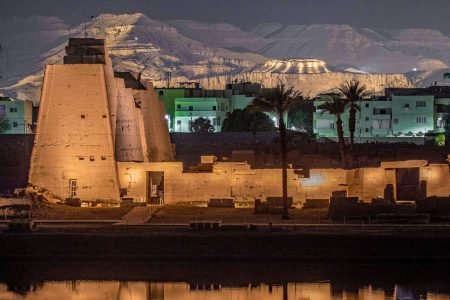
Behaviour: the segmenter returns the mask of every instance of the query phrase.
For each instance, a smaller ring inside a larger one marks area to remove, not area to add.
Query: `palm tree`
[[[361,84],[358,80],[350,80],[346,82],[339,85],[338,89],[340,93],[344,96],[345,100],[348,104],[349,110],[349,121],[350,145],[350,151],[352,162],[352,167],[355,167],[354,139],[354,134],[356,127],[356,112],[360,110],[358,103],[360,101],[369,94],[366,86]]]
[[[258,111],[267,112],[275,115],[278,120],[278,129],[282,162],[282,190],[283,204],[282,219],[288,219],[287,184],[287,131],[285,122],[285,118],[291,107],[300,102],[303,98],[301,93],[292,89],[294,87],[286,88],[284,84],[279,81],[275,88],[264,90],[261,96],[253,100],[252,104],[246,108],[250,111]]]
[[[327,112],[336,116],[336,125],[340,154],[342,162],[344,168],[347,168],[346,147],[345,143],[343,127],[343,123],[341,117],[345,110],[346,106],[346,100],[341,98],[337,95],[326,95],[329,99],[326,100],[326,102],[318,106],[318,109],[322,110],[320,114]]]

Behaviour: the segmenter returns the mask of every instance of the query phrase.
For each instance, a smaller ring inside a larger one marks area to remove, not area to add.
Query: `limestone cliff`
[[[297,90],[302,91],[304,95],[312,97],[320,93],[332,91],[341,83],[351,79],[356,79],[367,86],[368,90],[374,93],[381,94],[386,87],[410,87],[411,83],[404,74],[364,74],[337,72],[333,72],[313,74],[277,74],[265,72],[247,72],[242,74],[232,75],[206,77],[197,79],[204,88],[211,89],[222,89],[226,84],[236,80],[246,82],[255,82],[260,83],[265,87],[271,87],[276,85],[279,80],[289,86],[293,86]],[[178,82],[186,81],[187,77],[178,77],[171,80],[174,85]],[[158,87],[166,86],[166,81],[158,81],[153,84]]]

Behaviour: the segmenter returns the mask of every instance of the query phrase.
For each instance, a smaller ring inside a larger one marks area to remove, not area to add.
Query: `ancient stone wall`
[[[114,145],[112,135],[105,77],[104,65],[50,65],[46,67],[44,79],[36,138],[32,156],[29,176],[32,183],[46,188],[62,199],[69,197],[69,180],[77,180],[77,186],[76,197],[83,199],[94,199],[119,200],[119,187],[114,152]]]
[[[148,82],[147,86],[147,90],[139,90],[135,91],[135,97],[140,104],[143,120],[143,125],[145,129],[145,136],[147,144],[146,146],[149,161],[157,162],[174,161],[171,145],[169,133],[166,120],[165,119],[165,113],[164,102],[160,101],[154,90],[152,85]]]
[[[128,196],[143,200],[147,199],[148,189],[148,172],[153,171],[164,172],[165,190],[165,203],[200,201],[207,201],[212,198],[227,198],[232,197],[238,200],[264,199],[270,196],[281,196],[281,169],[251,169],[247,163],[223,162],[214,164],[212,172],[195,173],[183,172],[182,163],[178,162],[170,163],[118,163],[119,175],[121,187],[128,190]],[[347,191],[349,196],[354,196],[368,203],[373,198],[383,195],[386,184],[396,184],[395,169],[380,168],[364,168],[352,170],[334,169],[311,169],[308,177],[303,178],[295,169],[288,170],[288,194],[296,201],[302,202],[306,199],[328,199],[333,191],[342,190]],[[448,165],[442,164],[420,167],[421,180],[427,180],[427,196],[448,196],[450,192],[450,175]]]

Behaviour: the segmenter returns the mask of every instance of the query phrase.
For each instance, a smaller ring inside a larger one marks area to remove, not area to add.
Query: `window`
[[[81,119],[85,119],[86,116],[83,114],[81,115]]]
[[[445,123],[443,119],[441,117],[437,119],[436,123],[436,127],[438,128],[442,128],[444,127],[444,123]]]
[[[77,158],[80,160],[81,161],[85,160],[84,159],[84,157],[81,156]]]
[[[193,106],[189,106],[189,111],[193,111]]]
[[[320,129],[334,129],[334,121],[328,120],[317,120],[317,128]]]
[[[106,160],[106,156],[101,156],[101,160]]]
[[[179,104],[177,104],[177,109],[181,109],[181,105]]]
[[[5,105],[0,105],[0,117],[1,117],[5,116],[6,112],[5,107]]]
[[[95,156],[90,156],[90,161],[95,161]]]
[[[77,179],[70,179],[69,182],[69,198],[73,198],[77,196]]]
[[[17,122],[13,122],[13,123],[12,127],[17,128],[18,127],[18,123]]]
[[[214,106],[212,107],[213,111],[216,111],[218,109],[216,108],[218,107]]]
[[[383,115],[390,114],[392,113],[392,109],[390,108],[373,108],[373,114],[376,115]]]
[[[365,128],[365,132],[369,132],[369,128]]]
[[[410,107],[411,106],[407,103],[408,104],[404,104],[404,109],[408,110]]]
[[[382,129],[389,129],[390,127],[390,120],[373,120],[372,123],[372,128],[377,130]]]
[[[416,101],[416,108],[422,107],[426,107],[426,101]]]
[[[177,125],[181,125],[181,120],[178,120],[176,121]]]
[[[366,103],[365,106],[367,109],[369,107],[369,103]]]
[[[11,113],[17,112],[17,108],[15,107],[11,107],[10,110]]]
[[[396,124],[400,123],[399,122],[399,121],[396,117],[394,120],[393,118],[393,123]]]
[[[427,123],[427,119],[426,116],[418,116],[416,119],[416,123],[419,124]]]
[[[368,121],[369,121],[369,117],[365,117],[365,120]]]
[[[221,118],[219,117],[215,118],[213,118],[213,126],[220,126],[221,124]]]
[[[159,97],[164,96],[164,92],[163,91],[159,91],[159,96],[161,96]]]

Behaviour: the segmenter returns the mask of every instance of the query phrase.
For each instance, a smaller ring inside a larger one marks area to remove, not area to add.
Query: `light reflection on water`
[[[284,286],[263,284],[243,286],[223,286],[219,284],[191,284],[184,282],[172,282],[166,283],[102,281],[49,281],[32,287],[27,291],[13,291],[5,284],[0,284],[0,300],[36,300],[40,299],[53,300],[59,299],[76,300],[92,300],[96,299],[115,300],[193,300],[201,299],[212,300],[243,300],[276,299],[316,300],[335,299],[450,299],[450,295],[438,293],[421,288],[397,285],[390,290],[369,286],[358,287],[353,290],[346,290],[336,291],[329,282],[315,283],[289,283]]]
[[[389,299],[450,299],[450,285],[449,268],[445,265],[415,265],[373,264],[369,265],[345,263],[341,264],[259,264],[223,263],[219,264],[159,263],[121,262],[44,262],[34,263],[22,262],[17,264],[0,263],[0,300],[61,300],[195,300],[199,299],[214,300],[264,300],[269,299],[292,300],[362,299],[366,300]]]

